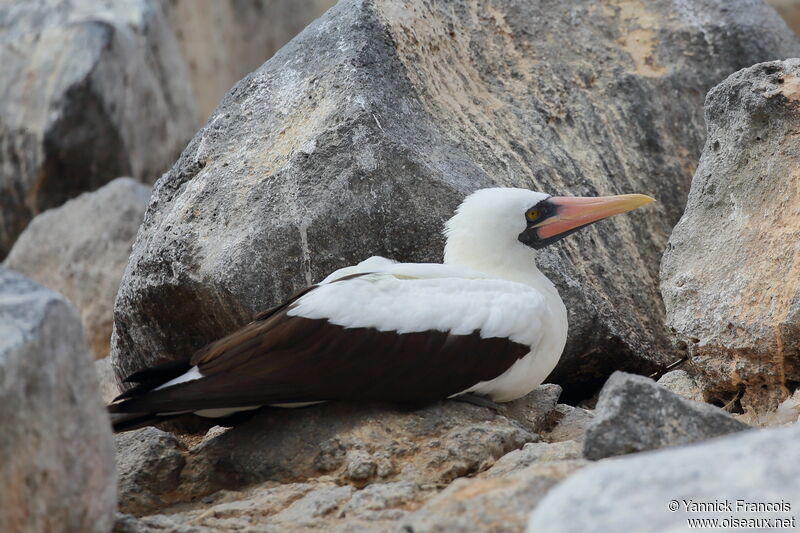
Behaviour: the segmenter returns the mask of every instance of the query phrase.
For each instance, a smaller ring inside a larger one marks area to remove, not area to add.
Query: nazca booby
[[[267,405],[292,407],[334,400],[377,401],[418,404],[468,394],[503,403],[523,396],[542,383],[558,362],[567,338],[567,311],[553,283],[535,266],[536,251],[594,222],[653,202],[652,197],[636,194],[595,198],[555,197],[525,189],[495,188],[478,190],[466,198],[445,226],[446,243],[443,264],[400,263],[374,256],[356,265],[343,268],[274,308],[257,315],[251,323],[196,352],[191,358],[142,370],[126,378],[137,385],[117,397],[109,407],[116,432],[137,428],[186,413],[218,418]]]

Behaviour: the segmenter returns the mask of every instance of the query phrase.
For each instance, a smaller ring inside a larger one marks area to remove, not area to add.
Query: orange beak
[[[556,214],[533,226],[541,239],[545,239],[576,230],[582,227],[610,216],[627,212],[655,201],[652,197],[640,194],[628,194],[619,196],[597,197],[550,197],[548,201],[556,207]]]

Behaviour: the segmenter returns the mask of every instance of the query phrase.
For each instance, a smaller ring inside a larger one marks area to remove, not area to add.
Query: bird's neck
[[[460,243],[451,239],[445,248],[444,259],[444,264],[460,265],[511,281],[527,284],[557,295],[557,291],[552,283],[537,267],[535,259],[535,251],[521,244],[496,242],[488,246],[476,247],[470,245],[473,243]]]

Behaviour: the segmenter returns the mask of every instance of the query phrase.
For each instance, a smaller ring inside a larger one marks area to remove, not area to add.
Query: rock
[[[596,460],[612,456],[696,442],[747,429],[748,425],[738,421],[724,411],[711,405],[684,399],[657,385],[653,380],[640,376],[617,372],[611,376],[602,390],[595,414],[586,431],[584,446],[584,455],[587,459]]]
[[[118,178],[94,192],[85,193],[57,208],[49,210],[35,217],[19,237],[4,263],[8,267],[22,273],[37,282],[66,296],[79,310],[90,346],[98,359],[109,355],[113,316],[113,304],[138,229],[143,217],[150,194],[150,187],[128,178]]]
[[[582,443],[585,437],[586,429],[591,422],[594,416],[593,412],[585,409],[564,404],[559,404],[556,408],[555,412],[556,424],[551,430],[543,434],[542,438],[548,442],[577,441]]]
[[[138,518],[128,515],[120,515],[115,526],[115,533],[145,533],[167,531],[198,533],[229,531],[319,531],[349,533],[368,531],[391,531],[396,525],[398,520],[420,506],[434,489],[407,482],[373,484],[361,490],[348,486],[338,486],[329,482],[315,483],[292,483],[269,487],[263,486],[241,492],[220,493],[202,505],[188,510],[184,506],[172,512]]]
[[[336,0],[250,0],[246,2],[220,2],[213,0],[172,0],[163,5],[166,16],[175,33],[180,50],[188,65],[200,123],[204,122],[219,103],[223,95],[241,78],[257,68],[307,25],[334,4]]]
[[[91,357],[84,338],[78,313],[64,298],[10,270],[0,267],[0,419],[3,423],[0,436],[0,531],[21,531],[105,532],[111,529],[116,505],[116,483],[110,422],[101,403]]]
[[[575,443],[541,444],[533,443],[503,456],[493,467],[473,478],[459,478],[443,491],[436,495],[436,485],[411,481],[375,482],[359,490],[347,485],[339,486],[321,478],[315,482],[279,484],[267,483],[241,492],[221,491],[202,500],[202,504],[192,503],[162,510],[159,514],[137,518],[120,516],[115,530],[119,533],[141,533],[169,530],[197,533],[240,530],[250,528],[254,531],[332,531],[336,532],[387,531],[465,531],[481,530],[520,531],[531,508],[551,486],[588,462],[580,458],[580,447]],[[180,529],[191,523],[195,529]]]
[[[515,401],[501,404],[501,414],[520,423],[529,431],[533,433],[539,433],[551,428],[556,422],[558,415],[556,409],[558,400],[562,392],[562,387],[550,383],[541,385],[524,397]]]
[[[73,0],[69,2],[35,1],[5,2],[0,9],[0,64],[4,65],[0,77],[0,203],[0,259],[6,255],[14,241],[34,215],[61,204],[84,191],[93,190],[119,176],[131,176],[142,181],[152,182],[173,162],[196,128],[196,115],[189,76],[174,37],[156,1],[118,2],[103,0]]]
[[[777,10],[790,28],[796,33],[800,33],[800,2],[797,0],[766,0],[770,5]]]
[[[686,399],[702,402],[704,401],[703,393],[694,378],[685,370],[678,369],[668,372],[658,379],[657,383],[671,392],[680,396]]]
[[[800,276],[795,274],[800,256],[800,227],[794,222],[800,206],[800,175],[797,170],[800,159],[795,148],[796,132],[800,125],[800,59],[754,65],[733,75],[709,92],[706,102],[708,140],[694,178],[685,213],[673,231],[661,268],[661,286],[669,322],[680,346],[685,347],[708,398],[723,405],[739,398],[744,410],[761,413],[774,410],[787,395],[786,386],[800,381]]]
[[[298,410],[268,409],[255,415],[252,419],[202,442],[190,450],[181,478],[180,492],[187,498],[202,496],[221,489],[235,489],[267,481],[308,481],[322,476],[359,487],[378,482],[405,481],[420,483],[448,483],[458,477],[486,470],[505,454],[537,439],[536,435],[526,430],[520,422],[495,413],[490,409],[456,401],[447,401],[410,412],[384,406],[363,406],[348,404],[330,404]]]
[[[178,488],[181,471],[186,463],[183,452],[185,448],[181,442],[173,435],[149,426],[140,430],[115,435],[116,447],[116,462],[119,475],[119,507],[122,512],[138,514],[165,506],[170,500],[170,494]]]
[[[555,531],[566,533],[585,533],[615,531],[646,531],[656,533],[686,531],[688,518],[718,518],[720,529],[769,529],[752,523],[725,527],[720,522],[733,516],[737,520],[762,518],[795,520],[792,516],[796,513],[795,502],[800,501],[800,486],[796,483],[800,472],[800,424],[789,427],[745,432],[690,446],[667,449],[599,462],[580,471],[559,485],[542,500],[531,515],[527,532]],[[772,512],[746,512],[736,509],[737,501],[752,503],[783,502],[784,511],[777,509]],[[688,512],[684,502],[730,503],[731,511],[707,512]],[[669,505],[678,504],[674,512]]]
[[[535,463],[582,460],[582,445],[576,441],[564,441],[555,443],[536,442],[525,444],[522,449],[511,451],[502,457],[488,470],[481,476],[488,477],[501,477],[527,467]]]
[[[104,404],[109,404],[114,398],[120,394],[110,361],[109,357],[96,360],[94,364],[97,377],[99,384],[100,394]]]
[[[705,135],[700,104],[706,91],[730,72],[757,61],[800,53],[800,44],[774,11],[761,3],[709,0],[697,5],[671,2],[633,4],[614,1],[581,5],[501,0],[484,10],[464,0],[448,6],[416,0],[341,1],[230,92],[172,169],[157,184],[117,300],[113,363],[119,376],[153,363],[164,354],[181,358],[247,322],[254,315],[337,268],[377,254],[408,261],[439,261],[442,251],[441,226],[465,195],[481,186],[513,185],[575,195],[645,192],[658,197],[658,206],[601,223],[540,254],[540,265],[559,287],[570,311],[570,337],[566,354],[552,378],[571,396],[590,395],[614,369],[654,370],[672,359],[657,284],[657,265],[671,228],[680,215],[689,180]]]
[[[493,476],[492,469],[475,479],[459,478],[420,509],[402,520],[397,531],[412,531],[416,533],[434,532],[438,533],[476,531],[522,531],[531,509],[539,502],[552,487],[587,463],[580,459],[575,459],[533,464],[507,475]]]

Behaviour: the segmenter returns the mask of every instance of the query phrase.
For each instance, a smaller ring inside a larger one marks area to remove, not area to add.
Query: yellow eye
[[[526,212],[526,217],[528,221],[535,221],[538,217],[539,219],[539,214],[540,214],[538,209],[531,209]]]

